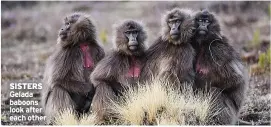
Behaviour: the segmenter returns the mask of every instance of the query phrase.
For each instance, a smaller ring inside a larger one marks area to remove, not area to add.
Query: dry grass
[[[208,121],[211,116],[209,111],[213,107],[213,103],[211,98],[212,94],[207,92],[199,91],[196,95],[194,92],[190,84],[184,84],[183,91],[179,93],[179,90],[174,90],[168,82],[158,80],[154,80],[154,82],[142,85],[138,85],[138,89],[131,88],[126,91],[121,99],[117,102],[113,102],[113,110],[119,120],[122,124],[129,125],[191,125],[204,125]]]
[[[183,84],[182,92],[178,90],[172,88],[170,83],[165,81],[155,80],[151,83],[149,83],[142,85],[138,84],[138,88],[129,88],[124,92],[124,96],[120,98],[117,102],[112,102],[111,107],[114,115],[111,116],[112,120],[103,121],[102,124],[119,125],[206,125],[210,118],[216,113],[210,112],[213,107],[213,101],[211,98],[213,94],[210,92],[199,91],[195,94],[190,84]],[[54,124],[57,125],[97,125],[101,124],[98,120],[94,113],[88,115],[84,115],[78,120],[75,113],[70,110],[66,110],[56,117]]]
[[[54,125],[94,125],[98,124],[98,119],[97,121],[96,114],[94,113],[88,114],[84,114],[79,117],[81,118],[78,118],[76,113],[72,110],[71,109],[67,109],[62,112],[58,113],[58,114],[55,118],[53,122]]]
[[[57,116],[55,118],[53,124],[56,125],[78,125],[79,123],[79,122],[74,111],[70,109],[67,109],[62,112],[59,112]]]
[[[79,125],[94,125],[98,124],[99,121],[98,121],[95,113],[90,113],[92,114],[85,114],[80,118]]]

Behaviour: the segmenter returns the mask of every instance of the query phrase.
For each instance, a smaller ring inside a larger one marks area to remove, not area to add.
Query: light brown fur
[[[90,104],[94,93],[94,89],[92,84],[89,79],[89,76],[93,69],[99,61],[103,58],[104,54],[103,49],[99,45],[96,40],[96,31],[94,26],[89,18],[84,14],[79,13],[75,13],[68,16],[64,19],[64,25],[59,33],[58,41],[55,52],[51,55],[46,64],[45,72],[44,74],[42,96],[42,104],[44,112],[47,117],[47,123],[51,123],[55,114],[67,108],[71,108],[75,110],[79,113],[89,110],[85,108],[87,108]],[[94,67],[86,68],[83,66],[84,62],[84,54],[80,48],[79,44],[83,43],[89,46],[89,50],[88,51],[94,63]],[[67,36],[65,38],[62,36]],[[66,24],[70,23],[70,25]]]
[[[195,25],[197,29],[194,37],[192,42],[193,46],[196,50],[197,54],[196,71],[196,78],[195,82],[197,87],[201,89],[204,88],[208,88],[215,92],[219,93],[216,97],[216,106],[213,110],[221,109],[221,112],[215,116],[210,120],[209,124],[219,124],[224,125],[235,124],[238,119],[240,109],[244,101],[245,94],[247,89],[248,82],[248,78],[247,73],[241,60],[240,56],[228,42],[227,37],[221,35],[219,22],[217,21],[215,16],[211,13],[204,11],[202,11],[195,14]],[[207,35],[201,36],[197,31],[201,30],[199,23],[196,22],[204,16],[205,20],[207,16],[210,23],[207,28],[208,28]]]
[[[193,63],[195,55],[194,49],[192,47],[190,43],[192,35],[193,27],[192,15],[190,13],[191,11],[183,9],[175,8],[170,11],[166,12],[166,13],[162,20],[162,33],[146,52],[147,52],[147,60],[145,65],[143,69],[142,77],[145,78],[141,80],[148,82],[152,80],[152,77],[168,80],[175,84],[176,88],[180,88],[182,83],[194,83],[194,76]],[[168,23],[172,16],[181,20],[180,28],[180,32],[178,40],[171,39],[170,34],[171,29]]]
[[[109,107],[113,105],[109,102],[118,100],[118,96],[122,96],[122,92],[129,86],[134,87],[138,82],[140,77],[133,77],[127,76],[128,71],[135,63],[134,59],[140,66],[145,56],[145,41],[147,36],[145,31],[141,24],[132,20],[127,20],[122,23],[116,27],[114,42],[116,46],[114,50],[109,53],[97,66],[91,75],[91,81],[93,82],[96,92],[93,99],[93,103],[92,107],[94,112],[98,113],[98,119],[102,120],[105,118],[112,117],[112,113]],[[124,32],[130,28],[126,27],[131,25],[135,27],[139,32],[137,38],[139,45],[137,50],[132,52],[127,47],[128,43],[128,39],[124,36]]]

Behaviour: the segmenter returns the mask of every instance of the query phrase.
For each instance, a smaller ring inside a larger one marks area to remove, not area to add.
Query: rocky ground
[[[271,10],[269,2],[222,2],[1,2],[1,54],[1,109],[2,113],[1,118],[1,124],[38,124],[31,122],[18,123],[10,122],[8,118],[9,114],[8,104],[9,100],[9,82],[40,82],[43,77],[44,66],[47,58],[54,50],[54,45],[56,44],[57,32],[62,22],[63,17],[68,14],[75,11],[82,11],[91,15],[96,24],[98,32],[98,39],[108,51],[112,46],[111,42],[113,25],[124,19],[135,19],[143,22],[148,29],[148,41],[150,45],[158,35],[160,30],[160,18],[165,11],[175,7],[186,8],[197,10],[207,8],[211,11],[216,13],[222,26],[222,30],[225,35],[231,39],[230,44],[241,54],[245,64],[250,73],[249,86],[246,101],[241,111],[241,118],[244,123],[252,125],[270,125],[270,101],[271,97],[270,90],[270,53],[269,56],[269,64],[260,66],[257,64],[262,60],[260,53],[265,53],[270,45],[270,22]],[[35,98],[39,101],[39,91],[36,91]]]

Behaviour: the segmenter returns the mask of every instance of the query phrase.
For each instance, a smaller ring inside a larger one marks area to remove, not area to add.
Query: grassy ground
[[[158,35],[160,30],[160,18],[165,11],[175,7],[186,8],[190,8],[194,10],[198,10],[202,8],[206,8],[216,13],[222,26],[223,33],[229,37],[231,41],[230,43],[243,57],[249,71],[252,68],[248,94],[245,104],[241,111],[241,119],[255,125],[260,124],[266,124],[267,121],[270,121],[270,109],[271,105],[270,100],[271,96],[270,91],[270,63],[264,66],[256,67],[253,66],[259,62],[259,53],[264,53],[270,45],[270,19],[271,11],[269,2],[224,2],[41,2],[27,3],[23,2],[17,3],[1,2],[1,70],[1,89],[1,109],[2,113],[1,120],[1,124],[21,124],[23,123],[10,123],[8,120],[9,83],[20,81],[27,82],[32,81],[37,82],[41,82],[43,75],[45,61],[54,50],[54,45],[56,44],[57,32],[62,22],[64,16],[75,11],[82,11],[92,15],[93,19],[96,23],[98,34],[98,40],[102,43],[106,50],[109,50],[112,46],[111,40],[112,36],[112,25],[123,19],[134,19],[144,22],[148,30],[148,44],[150,45]],[[29,122],[24,122],[23,124],[36,124]],[[39,95],[37,90],[36,96],[38,100]]]

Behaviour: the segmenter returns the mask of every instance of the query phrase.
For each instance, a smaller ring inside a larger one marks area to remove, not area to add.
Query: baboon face
[[[145,31],[144,31],[142,26],[138,23],[134,21],[130,20],[128,21],[126,21],[121,25],[117,28],[116,39],[117,48],[120,50],[124,51],[128,54],[132,55],[136,55],[140,53],[145,50],[144,42],[146,39],[146,35]]]
[[[185,43],[186,42],[191,38],[193,31],[194,28],[193,23],[194,25],[192,18],[190,10],[182,10],[178,8],[175,8],[167,13],[164,18],[163,23],[163,35],[165,39],[169,40],[175,44]]]
[[[181,31],[180,28],[181,23],[184,21],[183,16],[178,14],[179,13],[175,13],[175,14],[170,16],[168,20],[168,25],[170,28],[170,35],[171,39],[175,40],[179,39]]]
[[[137,42],[138,30],[133,28],[132,27],[134,26],[130,26],[131,28],[126,30],[124,33],[124,34],[128,39],[128,43],[127,45],[129,50],[134,51],[136,51],[138,49],[139,45],[138,40]]]
[[[64,41],[69,44],[75,44],[86,41],[90,39],[95,37],[96,35],[95,31],[96,31],[94,26],[92,23],[92,22],[88,16],[83,14],[77,13],[73,13],[75,14],[70,15],[65,18],[62,26],[60,30],[59,31],[59,37],[61,41]]]
[[[62,39],[60,40],[64,40],[67,39],[68,35],[70,32],[71,30],[72,32],[71,28],[75,25],[75,23],[78,19],[80,16],[79,14],[77,14],[69,16],[64,19],[64,23],[61,28],[59,32],[59,37]]]
[[[202,39],[206,39],[208,36],[209,35],[213,34],[218,33],[220,32],[220,28],[218,22],[215,18],[213,14],[210,13],[206,10],[202,10],[204,11],[199,12],[196,14],[194,22],[195,22],[196,33],[195,33],[197,37]]]

